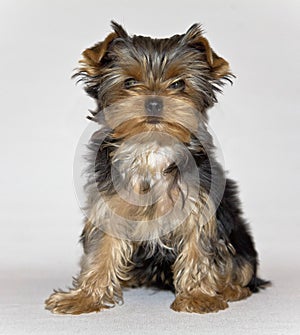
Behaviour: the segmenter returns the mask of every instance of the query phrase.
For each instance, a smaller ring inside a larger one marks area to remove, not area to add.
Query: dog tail
[[[259,278],[254,275],[251,280],[247,286],[253,293],[259,292],[260,289],[264,289],[272,285],[271,281],[266,280]]]

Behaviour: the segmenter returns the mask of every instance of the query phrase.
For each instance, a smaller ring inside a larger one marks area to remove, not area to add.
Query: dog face
[[[215,92],[220,90],[224,79],[230,79],[229,64],[213,51],[208,42],[202,35],[202,31],[199,25],[193,25],[184,35],[175,35],[170,38],[162,39],[153,39],[149,37],[139,36],[130,37],[120,25],[113,23],[114,32],[107,36],[105,40],[84,51],[79,75],[86,85],[86,92],[97,100],[98,110],[94,113],[95,121],[103,120],[100,110],[104,113],[104,119],[109,128],[114,129],[114,136],[119,138],[150,130],[162,131],[177,137],[183,142],[189,142],[191,132],[195,132],[201,118],[206,118],[206,110],[216,101]]]

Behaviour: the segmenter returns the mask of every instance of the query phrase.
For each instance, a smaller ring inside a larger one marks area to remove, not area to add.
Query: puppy
[[[99,130],[91,137],[89,148],[86,217],[81,239],[84,251],[81,263],[81,272],[74,280],[72,289],[68,291],[55,291],[46,301],[46,308],[55,313],[76,314],[102,311],[122,301],[122,287],[154,286],[172,290],[176,295],[171,307],[175,311],[201,313],[215,312],[228,308],[228,302],[246,298],[269,283],[257,277],[257,253],[242,212],[235,182],[226,178],[223,168],[214,157],[214,145],[207,123],[207,111],[217,101],[216,93],[220,92],[223,84],[232,78],[228,62],[214,52],[198,24],[193,25],[185,34],[159,39],[141,36],[130,36],[119,24],[112,22],[113,31],[103,41],[84,51],[79,70],[75,76],[84,83],[86,92],[97,102],[97,109],[87,118],[99,124]]]

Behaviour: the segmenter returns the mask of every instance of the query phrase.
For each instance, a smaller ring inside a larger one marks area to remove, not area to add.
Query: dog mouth
[[[147,117],[146,122],[146,123],[151,124],[155,124],[153,125],[161,123],[161,118],[159,117],[153,116],[149,116],[151,117]]]

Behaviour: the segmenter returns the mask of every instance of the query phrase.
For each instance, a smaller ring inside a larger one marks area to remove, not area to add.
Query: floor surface
[[[275,265],[265,269],[264,273],[274,281],[272,287],[243,301],[231,303],[229,309],[215,314],[202,315],[174,312],[168,307],[173,299],[173,294],[169,292],[158,292],[148,289],[134,289],[124,292],[125,304],[103,312],[77,316],[69,316],[53,315],[48,311],[44,310],[43,302],[53,288],[69,283],[71,270],[66,268],[53,271],[37,269],[18,269],[17,271],[9,270],[1,274],[0,334],[5,335],[18,334],[22,335],[29,334],[123,334],[232,334],[244,334],[275,335],[300,334],[300,296],[298,286],[298,279],[292,275],[292,267]]]

